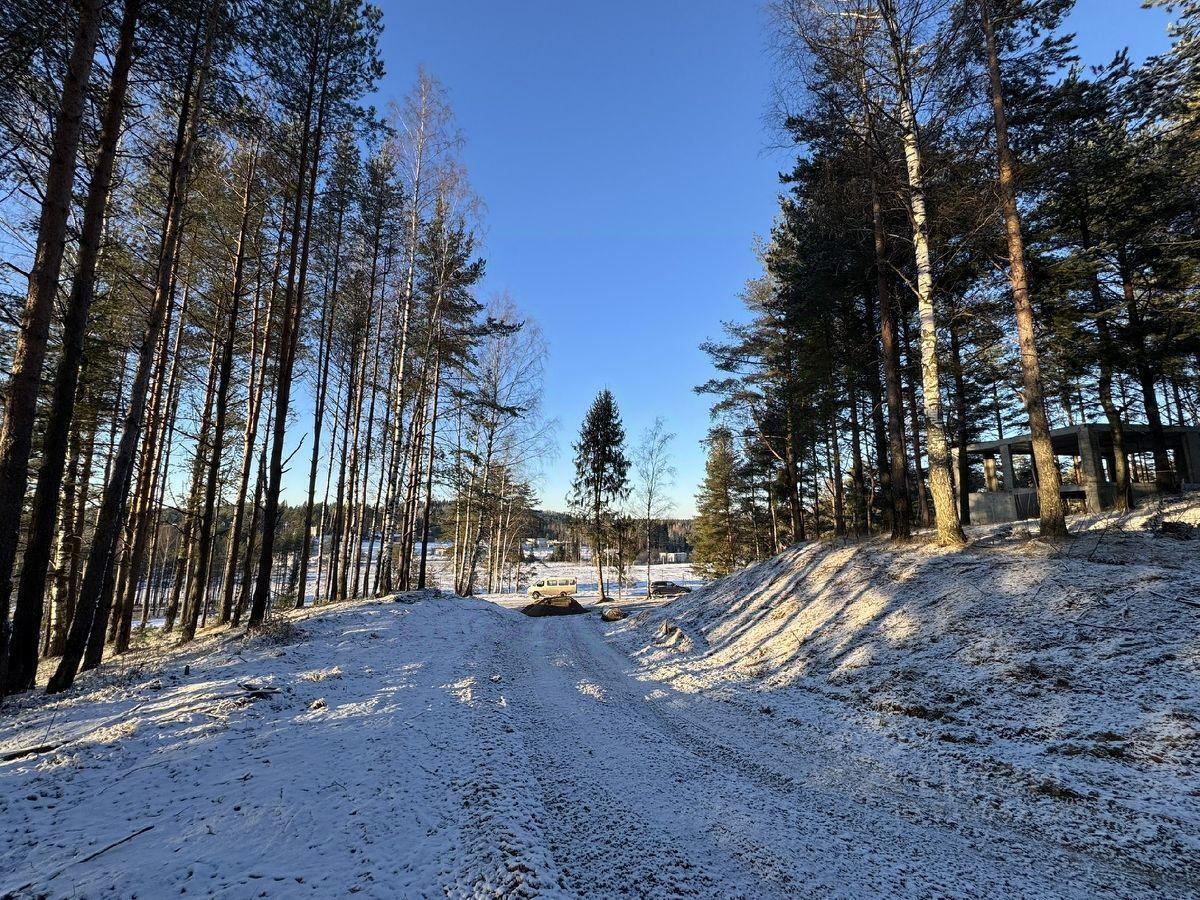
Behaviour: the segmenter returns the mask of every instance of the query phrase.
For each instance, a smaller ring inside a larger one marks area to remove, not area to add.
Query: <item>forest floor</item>
[[[9,701],[0,742],[0,770],[0,894],[63,896],[547,896],[1197,896],[1200,888],[1200,544],[1163,534],[1162,520],[1200,525],[1200,503],[1078,523],[1074,541],[1048,546],[1011,528],[980,529],[966,552],[872,541],[805,545],[671,603],[627,602],[632,617],[610,626],[594,615],[530,620],[495,603],[430,593],[288,613],[253,637],[209,635],[185,650],[153,648],[105,665],[60,697],[31,694]]]

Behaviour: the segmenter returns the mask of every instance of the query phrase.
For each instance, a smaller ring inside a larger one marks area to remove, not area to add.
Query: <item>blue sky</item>
[[[420,63],[445,83],[467,141],[463,156],[474,186],[488,204],[484,253],[488,261],[484,296],[505,289],[542,327],[549,342],[545,400],[548,414],[560,420],[560,452],[538,489],[543,507],[562,508],[571,477],[571,443],[589,403],[601,386],[613,389],[632,442],[660,414],[676,434],[676,515],[690,515],[704,463],[700,442],[709,425],[707,400],[691,390],[712,374],[698,343],[719,333],[719,321],[738,316],[738,290],[756,271],[753,238],[770,230],[779,173],[788,159],[765,151],[771,137],[764,116],[770,94],[771,61],[764,48],[766,24],[761,4],[752,0],[610,0],[601,4],[538,0],[382,0],[386,29],[382,48],[388,72],[380,89],[380,101],[405,94]],[[1140,9],[1140,0],[1080,0],[1069,26],[1078,33],[1084,60],[1100,63],[1128,44],[1136,60],[1165,46],[1165,14]]]

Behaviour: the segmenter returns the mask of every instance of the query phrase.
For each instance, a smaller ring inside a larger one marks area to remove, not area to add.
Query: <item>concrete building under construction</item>
[[[980,457],[983,465],[983,490],[973,490],[968,494],[972,524],[990,524],[1038,517],[1037,470],[1033,463],[1031,435],[1027,434],[967,445],[968,461],[974,465]],[[1059,458],[1071,459],[1071,467],[1063,476],[1062,495],[1074,512],[1097,512],[1114,507],[1116,498],[1115,459],[1111,433],[1107,425],[1086,424],[1056,429],[1051,432],[1054,451]],[[1190,426],[1164,427],[1165,440],[1171,464],[1170,481],[1183,490],[1200,490],[1200,427]],[[1149,426],[1125,425],[1124,434],[1134,500],[1158,492]]]

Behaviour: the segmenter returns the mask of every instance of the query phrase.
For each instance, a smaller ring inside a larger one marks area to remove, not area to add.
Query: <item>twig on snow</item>
[[[74,866],[83,864],[91,861],[111,850],[154,828],[153,824],[145,826],[122,838],[82,858],[70,862],[56,871],[46,879],[47,883],[55,879]],[[31,881],[15,889],[12,893],[22,893],[33,887],[35,882]]]
[[[1200,603],[1186,599],[1182,597],[1166,595],[1152,590],[1143,590],[1141,593],[1150,595],[1158,599],[1165,600],[1175,601],[1187,606],[1200,609]]]

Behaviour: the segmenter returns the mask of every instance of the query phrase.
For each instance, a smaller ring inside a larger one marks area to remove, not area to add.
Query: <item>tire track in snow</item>
[[[569,884],[577,893],[646,892],[662,895],[719,892],[726,896],[783,896],[815,890],[836,896],[1003,894],[1007,896],[1130,896],[1148,888],[1133,881],[1129,870],[1072,852],[1037,835],[1017,832],[962,807],[961,799],[856,770],[852,756],[813,733],[810,747],[772,746],[773,734],[745,712],[703,699],[655,692],[628,676],[629,661],[604,642],[591,616],[534,622],[529,641],[509,657],[528,686],[521,696],[527,739],[544,761],[538,777],[548,815],[547,834]]]
[[[481,659],[471,658],[467,675],[457,685],[460,702],[470,707],[472,740],[462,749],[471,759],[469,773],[450,782],[462,808],[462,843],[443,887],[449,896],[533,898],[558,895],[562,885],[553,859],[546,849],[542,826],[544,813],[539,806],[527,765],[527,753],[521,733],[512,724],[504,677],[500,672],[497,648],[503,644],[495,640]]]
[[[592,624],[581,617],[569,620],[535,621],[527,643],[509,650],[509,660],[522,686],[517,705],[531,750],[538,760],[537,779],[548,817],[546,836],[562,869],[565,883],[575,896],[763,896],[759,875],[744,866],[720,835],[706,836],[695,815],[691,787],[708,773],[652,722],[647,722],[629,697],[625,679],[609,679],[571,639],[578,627]]]

